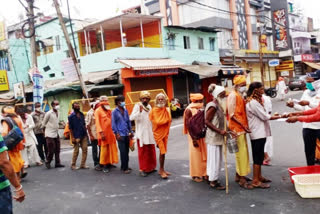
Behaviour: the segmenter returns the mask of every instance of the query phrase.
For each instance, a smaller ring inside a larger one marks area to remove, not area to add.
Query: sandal
[[[214,182],[210,182],[210,187],[217,190],[224,190],[227,188],[225,186],[221,185],[219,181],[212,181]]]
[[[171,174],[170,172],[165,171],[165,172],[167,175],[168,176],[172,175]]]
[[[262,177],[261,176],[260,181],[263,183],[271,183],[272,181],[272,180]]]
[[[253,184],[251,185],[255,188],[259,188],[264,189],[270,188],[270,185],[265,183],[260,182],[259,184]]]
[[[249,182],[253,180],[252,179],[248,177],[244,176],[244,177],[248,183]],[[240,182],[240,178],[238,177],[236,177],[235,180],[236,183],[239,183]]]
[[[253,185],[249,184],[248,182],[243,182],[245,183],[240,184],[242,183],[239,183],[240,187],[242,187],[242,188],[250,190],[254,188]]]
[[[203,182],[203,179],[199,177],[193,177],[192,180],[193,181],[197,183],[199,183]]]
[[[263,161],[263,165],[267,166],[271,166],[272,164],[271,165],[270,161]]]
[[[168,176],[164,171],[163,173],[159,173],[160,177],[163,179],[167,179],[168,177]]]

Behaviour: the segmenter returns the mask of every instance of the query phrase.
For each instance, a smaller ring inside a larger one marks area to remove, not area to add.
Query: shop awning
[[[320,70],[320,63],[319,63],[305,62],[304,63],[310,67],[315,69]]]
[[[235,66],[211,65],[192,65],[188,66],[184,66],[180,68],[183,70],[185,70],[199,75],[200,79],[208,78],[211,77],[215,77],[225,75],[233,75],[244,74],[246,71],[246,69],[239,67]]]
[[[126,67],[128,68],[132,68],[134,70],[146,70],[165,69],[176,69],[181,67],[185,65],[184,64],[178,61],[171,59],[168,58],[164,59],[125,59],[117,60]]]
[[[114,89],[122,88],[125,86],[122,84],[111,84],[109,85],[87,85],[88,92],[92,92],[105,89],[109,89],[107,90]]]
[[[92,83],[96,84],[102,82],[107,79],[112,78],[112,76],[119,72],[117,71],[119,70],[110,70],[106,71],[94,72],[87,73],[83,75],[83,78],[86,83]]]
[[[185,70],[199,75],[200,79],[201,79],[218,76],[219,74],[219,70],[221,70],[221,66],[201,65],[189,65],[181,67],[182,70]]]

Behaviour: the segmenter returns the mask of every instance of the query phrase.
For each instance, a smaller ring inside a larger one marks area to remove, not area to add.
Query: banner
[[[0,91],[8,91],[9,89],[9,84],[7,75],[7,71],[5,70],[0,70]]]
[[[286,15],[285,9],[280,9],[282,10],[277,10],[273,12],[275,37],[275,43],[276,49],[284,49],[288,48],[288,44],[287,29],[286,30],[287,26]]]
[[[6,40],[6,35],[5,26],[4,22],[0,22],[0,41],[2,41]]]
[[[72,59],[71,58],[67,58],[61,61],[62,71],[64,72],[65,80],[68,82],[80,81],[77,73],[76,68]]]
[[[15,99],[23,99],[25,97],[24,82],[20,81],[22,82],[20,82],[13,84],[14,95]]]
[[[43,102],[44,90],[44,80],[43,76],[39,73],[34,73],[32,78],[33,82],[33,101],[34,103],[38,102],[42,103]]]

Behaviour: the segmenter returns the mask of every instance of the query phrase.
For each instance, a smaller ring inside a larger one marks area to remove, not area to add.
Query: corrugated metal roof
[[[124,60],[117,60],[126,67],[128,68],[132,68],[134,70],[145,70],[164,69],[170,69],[179,68],[183,66],[184,66],[184,64],[178,61],[171,59],[128,59]]]

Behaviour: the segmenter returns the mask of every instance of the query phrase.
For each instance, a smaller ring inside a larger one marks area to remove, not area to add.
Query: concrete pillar
[[[167,11],[166,0],[159,0],[160,8],[160,12],[164,18],[163,26],[168,26]]]
[[[246,20],[247,32],[248,48],[248,49],[252,50],[253,49],[252,32],[252,28],[251,17],[249,16],[250,12],[250,7],[249,0],[245,0],[245,8]]]
[[[237,16],[236,12],[237,12],[236,8],[236,4],[235,0],[230,0],[229,5],[231,14],[230,12],[230,18],[232,22],[233,26],[232,35],[234,44],[234,48],[237,49],[239,49],[239,37],[237,23],[238,19],[237,21]]]

